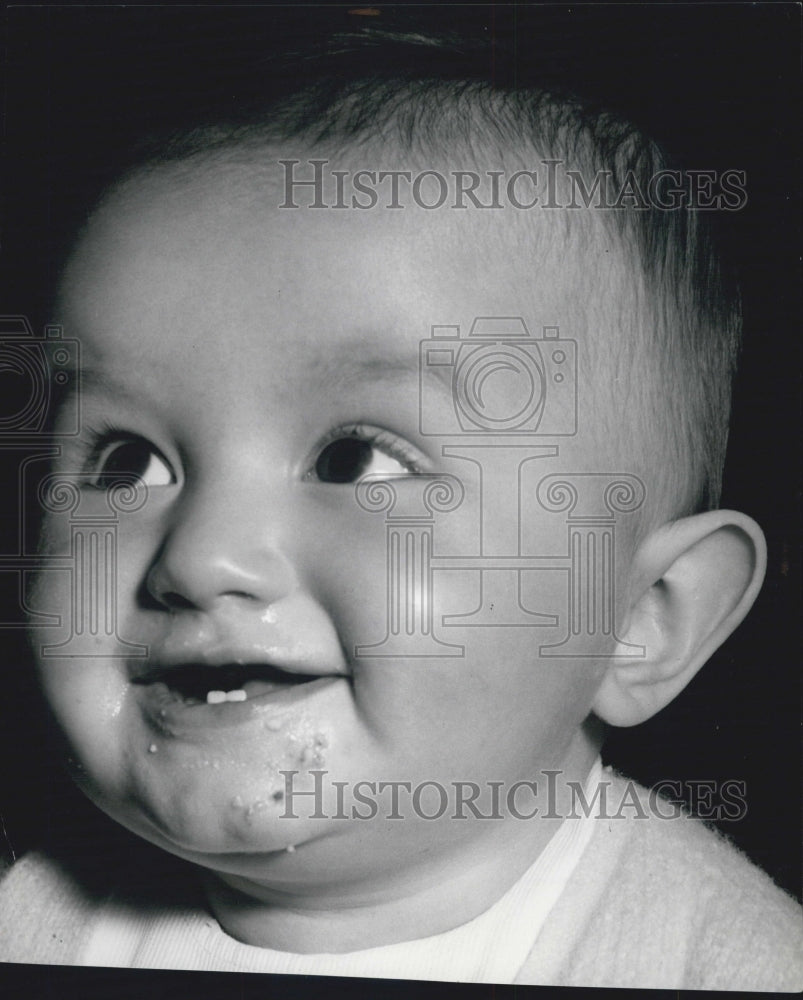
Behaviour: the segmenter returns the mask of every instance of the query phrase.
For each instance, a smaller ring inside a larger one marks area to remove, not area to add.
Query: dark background
[[[57,263],[61,243],[85,197],[100,181],[132,130],[176,122],[207,87],[237,98],[239,60],[270,60],[316,35],[363,24],[464,30],[500,43],[488,68],[492,76],[536,75],[546,83],[564,83],[628,115],[669,148],[688,168],[746,170],[748,201],[743,211],[717,214],[715,221],[726,259],[737,272],[744,300],[745,342],[737,388],[722,506],[746,511],[764,527],[770,549],[767,581],[752,614],[674,703],[640,728],[612,731],[604,756],[619,769],[648,785],[660,779],[746,781],[747,816],[721,828],[783,887],[800,896],[801,815],[799,618],[800,231],[800,9],[794,5],[377,5],[379,16],[348,14],[349,7],[7,8],[0,312],[28,314],[38,333],[46,316],[45,286]],[[58,831],[65,808],[74,814],[85,807],[53,768],[35,712],[19,712],[30,694],[20,633],[8,631],[1,637],[8,695],[0,712],[0,806],[7,848],[18,854],[45,832]],[[138,996],[135,985],[115,974],[114,996]],[[14,502],[7,499],[2,524],[6,539],[15,527]],[[106,996],[110,980],[85,982],[88,995]],[[314,988],[324,995],[336,985],[320,981]],[[160,996],[154,979],[141,986]]]

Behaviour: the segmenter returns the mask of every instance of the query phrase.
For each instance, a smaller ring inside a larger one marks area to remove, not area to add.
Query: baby
[[[744,514],[716,509],[739,324],[737,306],[694,209],[703,198],[739,199],[738,177],[704,191],[667,167],[656,146],[634,127],[566,97],[439,70],[435,41],[376,38],[367,47],[377,68],[407,52],[416,72],[351,71],[299,88],[238,121],[204,121],[143,154],[92,210],[65,264],[52,319],[80,349],[80,363],[54,422],[60,453],[42,482],[41,567],[29,598],[35,670],[78,786],[113,821],[186,863],[154,885],[139,870],[117,871],[100,897],[49,858],[31,854],[12,869],[3,886],[3,958],[14,961],[569,985],[789,989],[803,985],[797,906],[729,845],[668,802],[599,766],[605,725],[638,725],[672,701],[748,612],[762,582],[766,550],[760,528]],[[79,401],[80,434],[69,430]]]

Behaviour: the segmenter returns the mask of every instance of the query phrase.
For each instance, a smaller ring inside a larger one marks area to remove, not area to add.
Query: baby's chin
[[[153,787],[147,795],[140,793],[123,798],[106,795],[84,781],[80,782],[82,789],[97,807],[122,826],[165,851],[205,867],[244,875],[263,859],[267,862],[274,855],[293,852],[297,846],[323,835],[322,823],[296,809],[294,815],[285,814],[283,799],[271,794],[248,793],[246,782],[241,783],[239,792],[228,777],[216,775],[191,787],[186,781],[168,798]]]
[[[387,824],[380,818],[366,825],[353,820],[339,822],[309,816],[283,817],[279,809],[256,809],[249,813],[250,805],[231,806],[222,789],[216,806],[214,793],[207,797],[204,808],[188,806],[156,817],[151,810],[114,807],[95,801],[115,821],[158,848],[205,871],[213,879],[217,877],[248,892],[249,885],[259,897],[269,899],[274,889],[279,897],[288,892],[307,896],[336,891],[393,875],[399,868],[405,854],[416,854],[387,836]],[[404,842],[407,834],[397,823],[391,825]]]

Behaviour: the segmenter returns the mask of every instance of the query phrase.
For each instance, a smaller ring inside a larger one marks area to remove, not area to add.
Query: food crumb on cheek
[[[216,758],[201,758],[201,759],[186,761],[182,762],[180,766],[184,771],[195,772],[205,770],[213,770],[217,771],[221,770],[221,760]]]
[[[238,794],[229,800],[229,806],[243,818],[247,825],[252,826],[258,818],[269,810],[275,814],[284,799],[284,791],[279,788],[265,790],[265,797],[259,796],[252,798]]]
[[[261,762],[261,780],[245,787],[240,784],[241,792],[228,798],[228,809],[242,831],[247,827],[253,828],[265,824],[272,825],[285,807],[286,791],[286,771],[296,774],[299,763],[305,767],[322,767],[325,762],[325,753],[330,744],[329,734],[311,723],[309,719],[302,719],[293,724],[288,720],[274,717],[263,722],[263,731],[268,730],[275,733],[287,727],[281,739],[281,748],[270,745],[278,755],[267,755]],[[195,762],[194,768],[209,767],[216,768],[220,766],[217,761],[204,760]],[[295,845],[282,849],[294,853],[296,849]],[[230,766],[237,762],[232,760],[225,762]]]
[[[311,765],[315,767],[322,767],[325,763],[325,750],[329,745],[329,740],[325,733],[306,730],[289,734],[288,742],[292,746],[295,758],[303,765]]]
[[[269,806],[268,802],[262,799],[257,799],[245,808],[245,818],[248,823],[254,822],[253,821],[254,816],[264,811]]]

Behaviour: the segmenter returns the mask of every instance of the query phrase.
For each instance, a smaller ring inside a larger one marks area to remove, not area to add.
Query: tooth
[[[247,692],[243,689],[236,689],[238,690],[233,690],[226,693],[226,700],[230,702],[241,702],[247,700]]]
[[[207,704],[220,704],[226,701],[226,692],[214,690],[210,690],[207,695]]]

